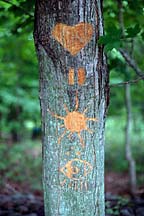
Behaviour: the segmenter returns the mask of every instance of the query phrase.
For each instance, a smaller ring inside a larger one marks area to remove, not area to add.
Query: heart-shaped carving
[[[57,40],[63,47],[71,53],[71,55],[76,55],[90,40],[92,36],[93,32],[93,28],[91,24],[82,22],[74,26],[68,26],[64,24],[60,23],[56,24],[52,31],[52,34],[53,38]]]

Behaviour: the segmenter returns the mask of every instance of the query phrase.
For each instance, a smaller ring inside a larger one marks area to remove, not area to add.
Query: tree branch
[[[127,81],[114,84],[112,84],[111,83],[110,88],[113,87],[117,87],[129,84],[134,84],[144,79],[142,78],[137,78],[139,79],[131,80]]]
[[[125,33],[124,22],[123,13],[123,9],[122,0],[117,0],[119,10],[118,11],[118,18],[121,30],[122,30],[122,35],[123,37]]]
[[[141,79],[144,79],[144,72],[139,68],[134,59],[131,58],[127,51],[124,50],[120,48],[119,50],[122,55],[123,56],[125,60],[131,68],[135,71],[137,75],[141,77]]]

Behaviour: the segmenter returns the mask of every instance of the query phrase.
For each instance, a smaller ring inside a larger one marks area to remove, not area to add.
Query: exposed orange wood
[[[76,158],[74,159],[73,159],[67,162],[60,170],[60,172],[61,172],[68,178],[73,180],[78,181],[82,179],[88,175],[92,170],[93,169],[92,165],[88,162],[87,161]]]
[[[86,45],[90,40],[93,34],[93,28],[91,24],[82,22],[74,26],[68,26],[62,23],[60,23],[56,24],[51,33],[54,39],[55,39],[67,50],[72,54],[70,55],[76,55],[82,48],[86,46]]]
[[[79,105],[78,92],[76,92],[76,103],[74,111],[70,112],[65,104],[64,107],[65,105],[66,115],[64,116],[60,116],[52,112],[48,109],[48,112],[50,112],[52,116],[53,116],[58,119],[60,119],[64,121],[64,125],[65,129],[64,131],[58,139],[58,144],[60,144],[62,139],[65,135],[67,131],[72,135],[73,133],[77,133],[78,136],[81,144],[84,149],[85,145],[83,138],[81,137],[81,133],[84,129],[85,130],[91,133],[93,132],[87,127],[87,121],[99,121],[95,118],[90,118],[86,116],[85,117],[85,112],[86,108],[83,113],[78,112]]]
[[[85,76],[85,69],[83,68],[79,68],[78,71],[78,83],[79,85],[83,85],[85,82],[86,77]]]
[[[69,85],[74,85],[74,70],[75,69],[71,68],[70,67],[68,77],[68,81]]]
[[[77,154],[75,155],[80,156],[81,154],[81,152],[79,151],[75,153]]]

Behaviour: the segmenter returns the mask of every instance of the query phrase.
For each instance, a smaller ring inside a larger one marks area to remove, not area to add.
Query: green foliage
[[[1,188],[4,183],[6,182],[11,181],[18,183],[16,184],[26,182],[30,186],[31,190],[37,189],[41,189],[41,168],[42,164],[41,153],[41,145],[39,141],[35,142],[30,141],[28,140],[23,141],[25,142],[15,144],[10,147],[8,145],[0,143],[0,156],[2,159],[0,162],[0,176],[4,176],[1,179],[0,184]]]
[[[29,119],[29,118],[34,120],[32,121],[39,121],[39,113],[38,92],[38,81],[36,81],[36,76],[33,75],[35,74],[30,74],[32,73],[34,68],[26,74],[26,70],[27,64],[25,68],[25,64],[22,69],[18,68],[13,70],[10,65],[7,64],[7,69],[8,71],[5,70],[1,72],[2,76],[1,82],[0,82],[2,89],[1,87],[0,94],[0,99],[1,103],[0,107],[0,111],[3,115],[2,114],[3,121],[4,123],[4,118],[6,123],[10,123],[6,126],[8,127],[12,122],[13,126],[15,118],[18,124],[18,116],[16,117],[17,113],[19,116],[19,128],[21,128],[21,124],[24,120]],[[2,126],[1,124],[1,129],[5,129]],[[18,66],[13,64],[13,67]],[[25,76],[22,80],[21,76],[22,77]],[[11,91],[8,90],[11,89]]]
[[[125,137],[124,133],[126,124],[126,117],[124,112],[119,114],[119,116],[112,117],[108,117],[107,119],[106,126],[106,143],[105,147],[106,153],[105,162],[106,166],[106,170],[109,171],[126,172],[128,169],[128,164],[125,157]],[[133,113],[133,119],[134,119],[130,136],[131,140],[132,152],[137,165],[136,167],[137,171],[137,174],[141,176],[142,171],[143,173],[143,169],[144,157],[143,158],[144,151],[144,146],[143,144],[144,136],[143,132],[144,128],[143,122],[141,118],[137,116],[137,113]]]
[[[122,3],[122,10],[124,19],[124,23],[122,24],[118,17],[119,17],[120,9],[117,1],[108,0],[110,1],[104,2],[104,11],[105,31],[105,35],[99,38],[99,43],[105,45],[105,52],[107,53],[110,51],[114,48],[119,49],[119,48],[124,46],[129,43],[128,39],[137,39],[141,33],[142,38],[143,36],[143,28],[144,24],[143,19],[143,5],[141,0],[134,1],[129,1],[123,0]],[[122,28],[124,28],[123,31],[125,32],[122,32]],[[120,26],[124,24],[126,26]]]
[[[127,38],[133,39],[134,38],[140,33],[141,29],[139,24],[136,24],[136,25],[132,27],[127,27],[129,28],[125,29],[125,34],[124,36],[121,30],[122,29],[117,29],[117,28],[113,26],[114,27],[109,27],[108,31],[106,35],[100,37],[98,41],[99,44],[101,44],[105,45],[105,48],[104,49],[106,53],[109,51],[110,51],[114,48],[118,50],[119,48],[123,46],[123,42],[125,42]],[[141,34],[143,35],[143,31]]]
[[[106,45],[105,46],[105,48],[104,49],[106,53],[114,48],[118,49],[121,45],[121,41],[120,41],[122,36],[120,35],[122,35],[121,30],[114,27],[110,27],[109,30],[109,32],[105,35],[100,37],[99,41],[97,42],[100,44]]]
[[[13,130],[21,132],[25,129],[25,122],[31,120],[35,124],[40,125],[39,103],[38,98],[38,68],[36,55],[33,40],[32,32],[25,32],[25,34],[17,35],[12,34],[13,28],[15,25],[15,20],[17,23],[17,17],[13,17],[13,13],[11,11],[14,6],[7,6],[7,4],[4,4],[5,9],[5,13],[1,14],[1,18],[6,15],[5,20],[6,20],[0,28],[1,31],[0,36],[1,40],[0,55],[1,60],[0,63],[0,72],[1,76],[0,83],[1,88],[0,91],[0,113],[1,119],[0,126],[3,134],[7,134]],[[19,8],[19,3],[16,4],[16,0],[15,3]],[[23,3],[27,3],[24,0]]]
[[[105,49],[106,53],[114,48],[119,49],[122,45],[122,41],[125,41],[126,38],[131,38],[131,39],[136,37],[141,30],[140,26],[141,25],[137,24],[136,25],[132,27],[127,27],[129,28],[125,29],[125,36],[123,36],[121,29],[118,29],[114,26],[109,27],[108,30],[107,34],[103,36],[100,37],[98,41],[99,44],[101,44],[105,45]]]
[[[120,212],[117,208],[117,206],[113,207],[115,208],[109,208],[106,210],[106,214],[110,215],[117,216],[121,213]]]
[[[129,200],[126,198],[118,197],[118,200],[114,203],[116,204],[113,204],[111,208],[110,203],[108,200],[106,203],[106,214],[115,216],[119,215],[118,216],[120,215],[120,211],[122,207],[123,207],[129,203]]]
[[[127,36],[125,37],[129,38],[133,38],[137,36],[137,35],[141,30],[140,26],[141,25],[137,24],[133,27],[130,27],[126,29]]]
[[[8,23],[11,23],[10,28],[11,33],[16,34],[17,34],[23,31],[31,32],[33,27],[34,15],[34,0],[28,1],[24,0],[16,1],[18,0],[9,1],[1,0],[0,3],[0,8],[1,12],[3,10],[4,12],[0,18],[0,20],[4,21],[3,20],[4,17],[5,19],[5,23],[7,24],[7,22],[6,20],[8,20]]]

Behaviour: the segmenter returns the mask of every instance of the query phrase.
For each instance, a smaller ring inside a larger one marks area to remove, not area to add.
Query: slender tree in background
[[[135,160],[133,159],[131,145],[131,138],[132,122],[132,115],[131,108],[132,110],[131,103],[131,98],[130,85],[128,84],[126,84],[125,89],[125,101],[127,116],[126,128],[125,135],[125,150],[126,158],[129,164],[129,176],[130,184],[130,188],[132,195],[135,195],[136,191],[136,173]]]
[[[43,142],[43,183],[44,189],[45,211],[46,216],[67,215],[104,216],[104,132],[105,118],[108,100],[108,74],[102,45],[98,45],[98,39],[103,33],[102,6],[102,1],[98,1],[88,0],[84,1],[78,0],[69,1],[65,0],[61,1],[53,0],[36,0],[34,37],[39,61],[40,79],[40,97],[42,120]]]
[[[137,186],[136,179],[136,170],[135,161],[132,154],[131,138],[132,126],[132,110],[131,93],[131,88],[129,83],[128,82],[125,86],[125,98],[126,116],[126,120],[125,137],[125,153],[126,159],[128,162],[129,175],[130,189],[132,195],[135,195],[136,191],[136,184]],[[122,32],[122,36],[125,37],[125,29],[123,13],[123,5],[122,0],[117,0],[118,4],[119,11],[118,16],[119,14],[119,24]],[[131,40],[131,55],[133,51],[133,40]],[[126,65],[125,70],[126,75],[127,75],[128,69],[128,65]]]

